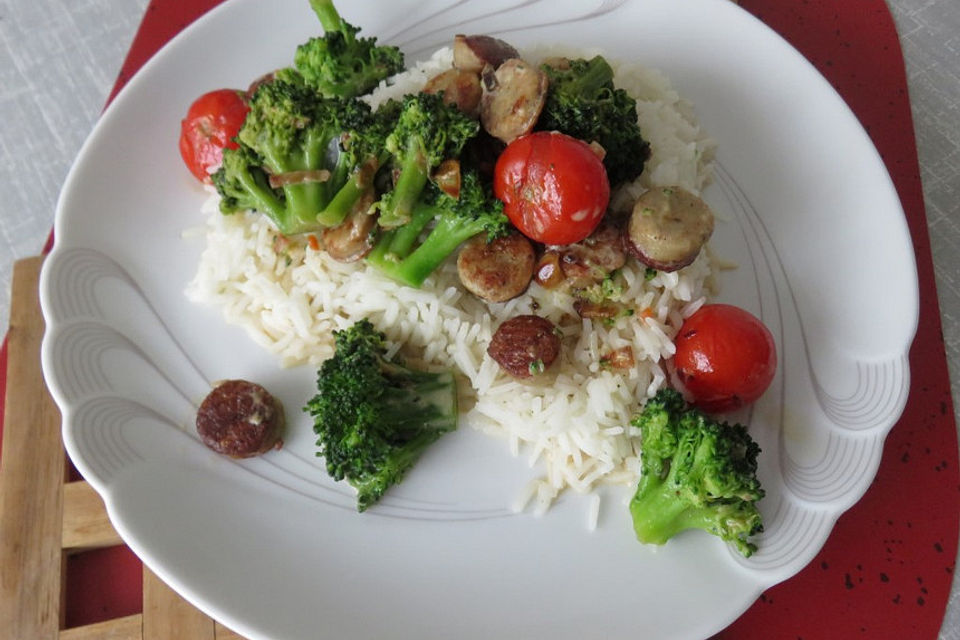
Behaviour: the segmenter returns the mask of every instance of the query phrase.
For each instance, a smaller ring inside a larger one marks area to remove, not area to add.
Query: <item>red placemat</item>
[[[883,0],[842,3],[831,0],[743,0],[740,4],[790,41],[824,74],[860,118],[883,157],[905,208],[918,262],[921,311],[918,334],[910,353],[912,388],[904,414],[887,439],[878,476],[865,497],[841,517],[823,550],[807,568],[792,579],[767,591],[743,616],[713,640],[792,638],[807,640],[864,637],[874,639],[936,639],[951,587],[957,548],[960,487],[956,430],[904,66],[895,26]],[[122,549],[76,562],[68,570],[68,626],[129,614],[140,588],[139,563]],[[222,0],[154,0],[149,7],[116,83],[111,99],[139,67],[176,33]],[[5,389],[6,343],[0,350],[0,401]]]

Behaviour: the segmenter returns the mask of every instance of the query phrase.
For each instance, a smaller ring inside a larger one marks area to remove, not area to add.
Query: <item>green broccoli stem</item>
[[[483,223],[479,220],[441,214],[435,226],[419,246],[407,255],[428,221],[437,216],[432,208],[424,205],[416,207],[411,223],[384,236],[368,257],[368,262],[393,279],[412,287],[420,287],[429,275],[441,265],[461,244],[484,230]]]
[[[286,225],[292,230],[283,232],[288,235],[300,233],[311,228],[316,228],[318,220],[317,215],[322,207],[324,186],[320,183],[304,183],[295,185],[287,185],[283,187],[287,211],[285,214],[286,218]]]
[[[412,215],[412,211],[429,180],[428,163],[422,140],[417,136],[411,136],[407,143],[396,182],[392,191],[386,194],[381,205],[379,225],[383,228],[392,228],[401,226],[409,221]]]
[[[370,158],[352,172],[344,184],[330,199],[327,206],[318,216],[319,221],[326,226],[335,226],[342,223],[364,196],[373,189],[373,181],[378,165],[376,159]]]
[[[659,481],[651,481],[642,486],[630,502],[630,509],[636,536],[640,542],[652,544],[663,545],[673,536],[682,531],[692,528],[709,529],[713,520],[704,512],[691,506],[687,501],[680,500],[666,489],[666,483]]]
[[[417,434],[423,431],[435,431],[437,436],[456,427],[457,405],[456,383],[450,371],[436,372],[414,371],[398,365],[384,363],[384,374],[390,382],[384,392],[381,419],[393,426],[398,434]],[[391,367],[396,372],[391,374]]]
[[[423,231],[426,227],[439,213],[436,209],[428,205],[418,205],[413,210],[410,221],[404,225],[385,232],[372,253],[376,261],[395,263],[407,257]]]
[[[291,235],[304,232],[316,228],[319,221],[318,217],[328,199],[329,183],[336,178],[335,174],[326,182],[306,182],[284,185],[282,189],[284,194],[286,212],[284,214],[285,222],[277,225],[284,234]],[[264,159],[267,167],[274,175],[309,170],[322,166],[326,150],[323,135],[310,135],[305,141],[303,149],[291,155],[285,155],[276,150],[269,148],[263,150]]]
[[[346,37],[350,34],[350,30],[344,27],[347,25],[333,4],[332,0],[310,0],[310,6],[318,17],[325,32],[341,32]]]
[[[637,540],[644,543],[662,545],[678,533],[690,529],[698,529],[709,532],[734,545],[745,558],[756,552],[756,546],[745,538],[754,532],[754,518],[759,518],[759,514],[738,504],[712,504],[701,508],[685,500],[678,500],[674,491],[668,490],[669,480],[644,480],[630,503],[630,510]]]
[[[437,225],[426,238],[404,261],[402,268],[397,270],[396,275],[412,285],[418,288],[430,274],[436,269],[464,242],[482,231],[482,225],[478,222],[452,216],[441,216]]]

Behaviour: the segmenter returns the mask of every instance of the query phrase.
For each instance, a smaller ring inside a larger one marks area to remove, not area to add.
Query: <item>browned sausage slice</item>
[[[548,76],[541,70],[518,58],[513,58],[504,62],[494,71],[484,70],[483,75],[483,96],[481,100],[480,115],[481,122],[488,133],[506,143],[532,130],[543,108],[546,99],[549,83]]]
[[[533,315],[521,315],[509,319],[503,322],[493,336],[487,352],[505,371],[517,378],[529,378],[546,370],[558,357],[560,350],[560,340],[554,325],[547,319]]]
[[[423,88],[423,93],[436,94],[442,92],[445,103],[456,106],[462,113],[474,117],[478,115],[482,93],[482,89],[478,73],[454,69],[450,69],[430,78]]]
[[[505,41],[486,35],[468,35],[459,34],[454,37],[453,50],[453,66],[458,69],[478,73],[487,65],[496,68],[507,59],[520,57],[518,51]]]
[[[478,297],[493,302],[502,302],[518,296],[526,290],[533,276],[535,254],[531,242],[519,233],[511,234],[488,243],[484,235],[477,236],[466,243],[458,256],[457,263],[458,273],[465,288]]]
[[[547,253],[556,252],[558,256],[558,262],[566,283],[573,287],[586,287],[601,281],[611,273],[623,267],[626,261],[626,253],[623,243],[622,234],[618,228],[611,224],[603,224],[583,241],[561,247],[548,249]]]
[[[196,425],[197,431],[204,444],[216,452],[236,458],[243,458],[255,456],[282,445],[282,433],[285,423],[283,407],[269,392],[260,385],[243,380],[228,380],[217,385],[206,397],[201,404],[197,414]]]
[[[636,202],[626,230],[625,240],[628,250],[639,260],[648,266],[661,271],[675,271],[692,263],[712,234],[714,225],[714,216],[708,205],[699,197],[680,187],[655,187],[644,193]]]

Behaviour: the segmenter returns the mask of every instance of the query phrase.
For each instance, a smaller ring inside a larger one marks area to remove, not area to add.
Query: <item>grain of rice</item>
[[[593,531],[597,529],[601,504],[601,498],[599,494],[595,494],[591,496],[589,505],[587,523],[587,528],[589,531]]]

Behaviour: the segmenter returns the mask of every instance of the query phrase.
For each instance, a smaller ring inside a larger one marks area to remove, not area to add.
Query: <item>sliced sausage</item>
[[[428,80],[423,89],[424,93],[437,94],[442,92],[445,103],[456,106],[462,113],[474,117],[478,115],[482,93],[482,89],[478,73],[456,69],[450,69],[439,74]]]
[[[637,259],[648,266],[661,271],[675,271],[693,262],[713,232],[714,216],[708,205],[699,197],[680,187],[656,187],[647,191],[637,200],[626,228],[625,240],[627,248]]]
[[[512,233],[488,243],[484,235],[477,236],[466,243],[458,256],[457,263],[458,274],[465,288],[478,297],[493,302],[502,302],[522,294],[527,288],[533,276],[535,253],[531,242],[520,233]]]
[[[605,223],[583,241],[569,245],[548,248],[541,257],[536,268],[537,281],[546,288],[555,288],[563,284],[576,288],[582,288],[600,282],[614,271],[624,266],[627,256],[620,230],[612,224]]]
[[[243,380],[228,380],[217,385],[206,397],[201,404],[197,414],[196,425],[197,431],[204,444],[216,452],[235,458],[243,458],[255,456],[282,445],[282,434],[285,424],[283,407],[269,392],[260,385]]]
[[[493,336],[487,352],[503,369],[516,378],[529,378],[545,371],[556,359],[560,352],[560,340],[554,325],[547,319],[533,315],[520,315],[504,321],[499,327]]]
[[[583,241],[562,247],[559,251],[561,255],[560,264],[566,279],[574,287],[588,286],[601,281],[614,271],[623,267],[626,261],[626,255],[620,230],[610,224],[604,224]]]
[[[512,58],[502,63],[494,72],[487,67],[482,75],[483,89],[480,110],[480,120],[487,132],[506,143],[532,130],[542,110],[546,100],[549,83],[548,76],[541,70],[518,58]]]
[[[519,57],[519,53],[514,47],[502,40],[486,35],[468,35],[459,34],[454,37],[453,50],[453,66],[458,69],[478,73],[487,65],[496,68],[507,59]]]

